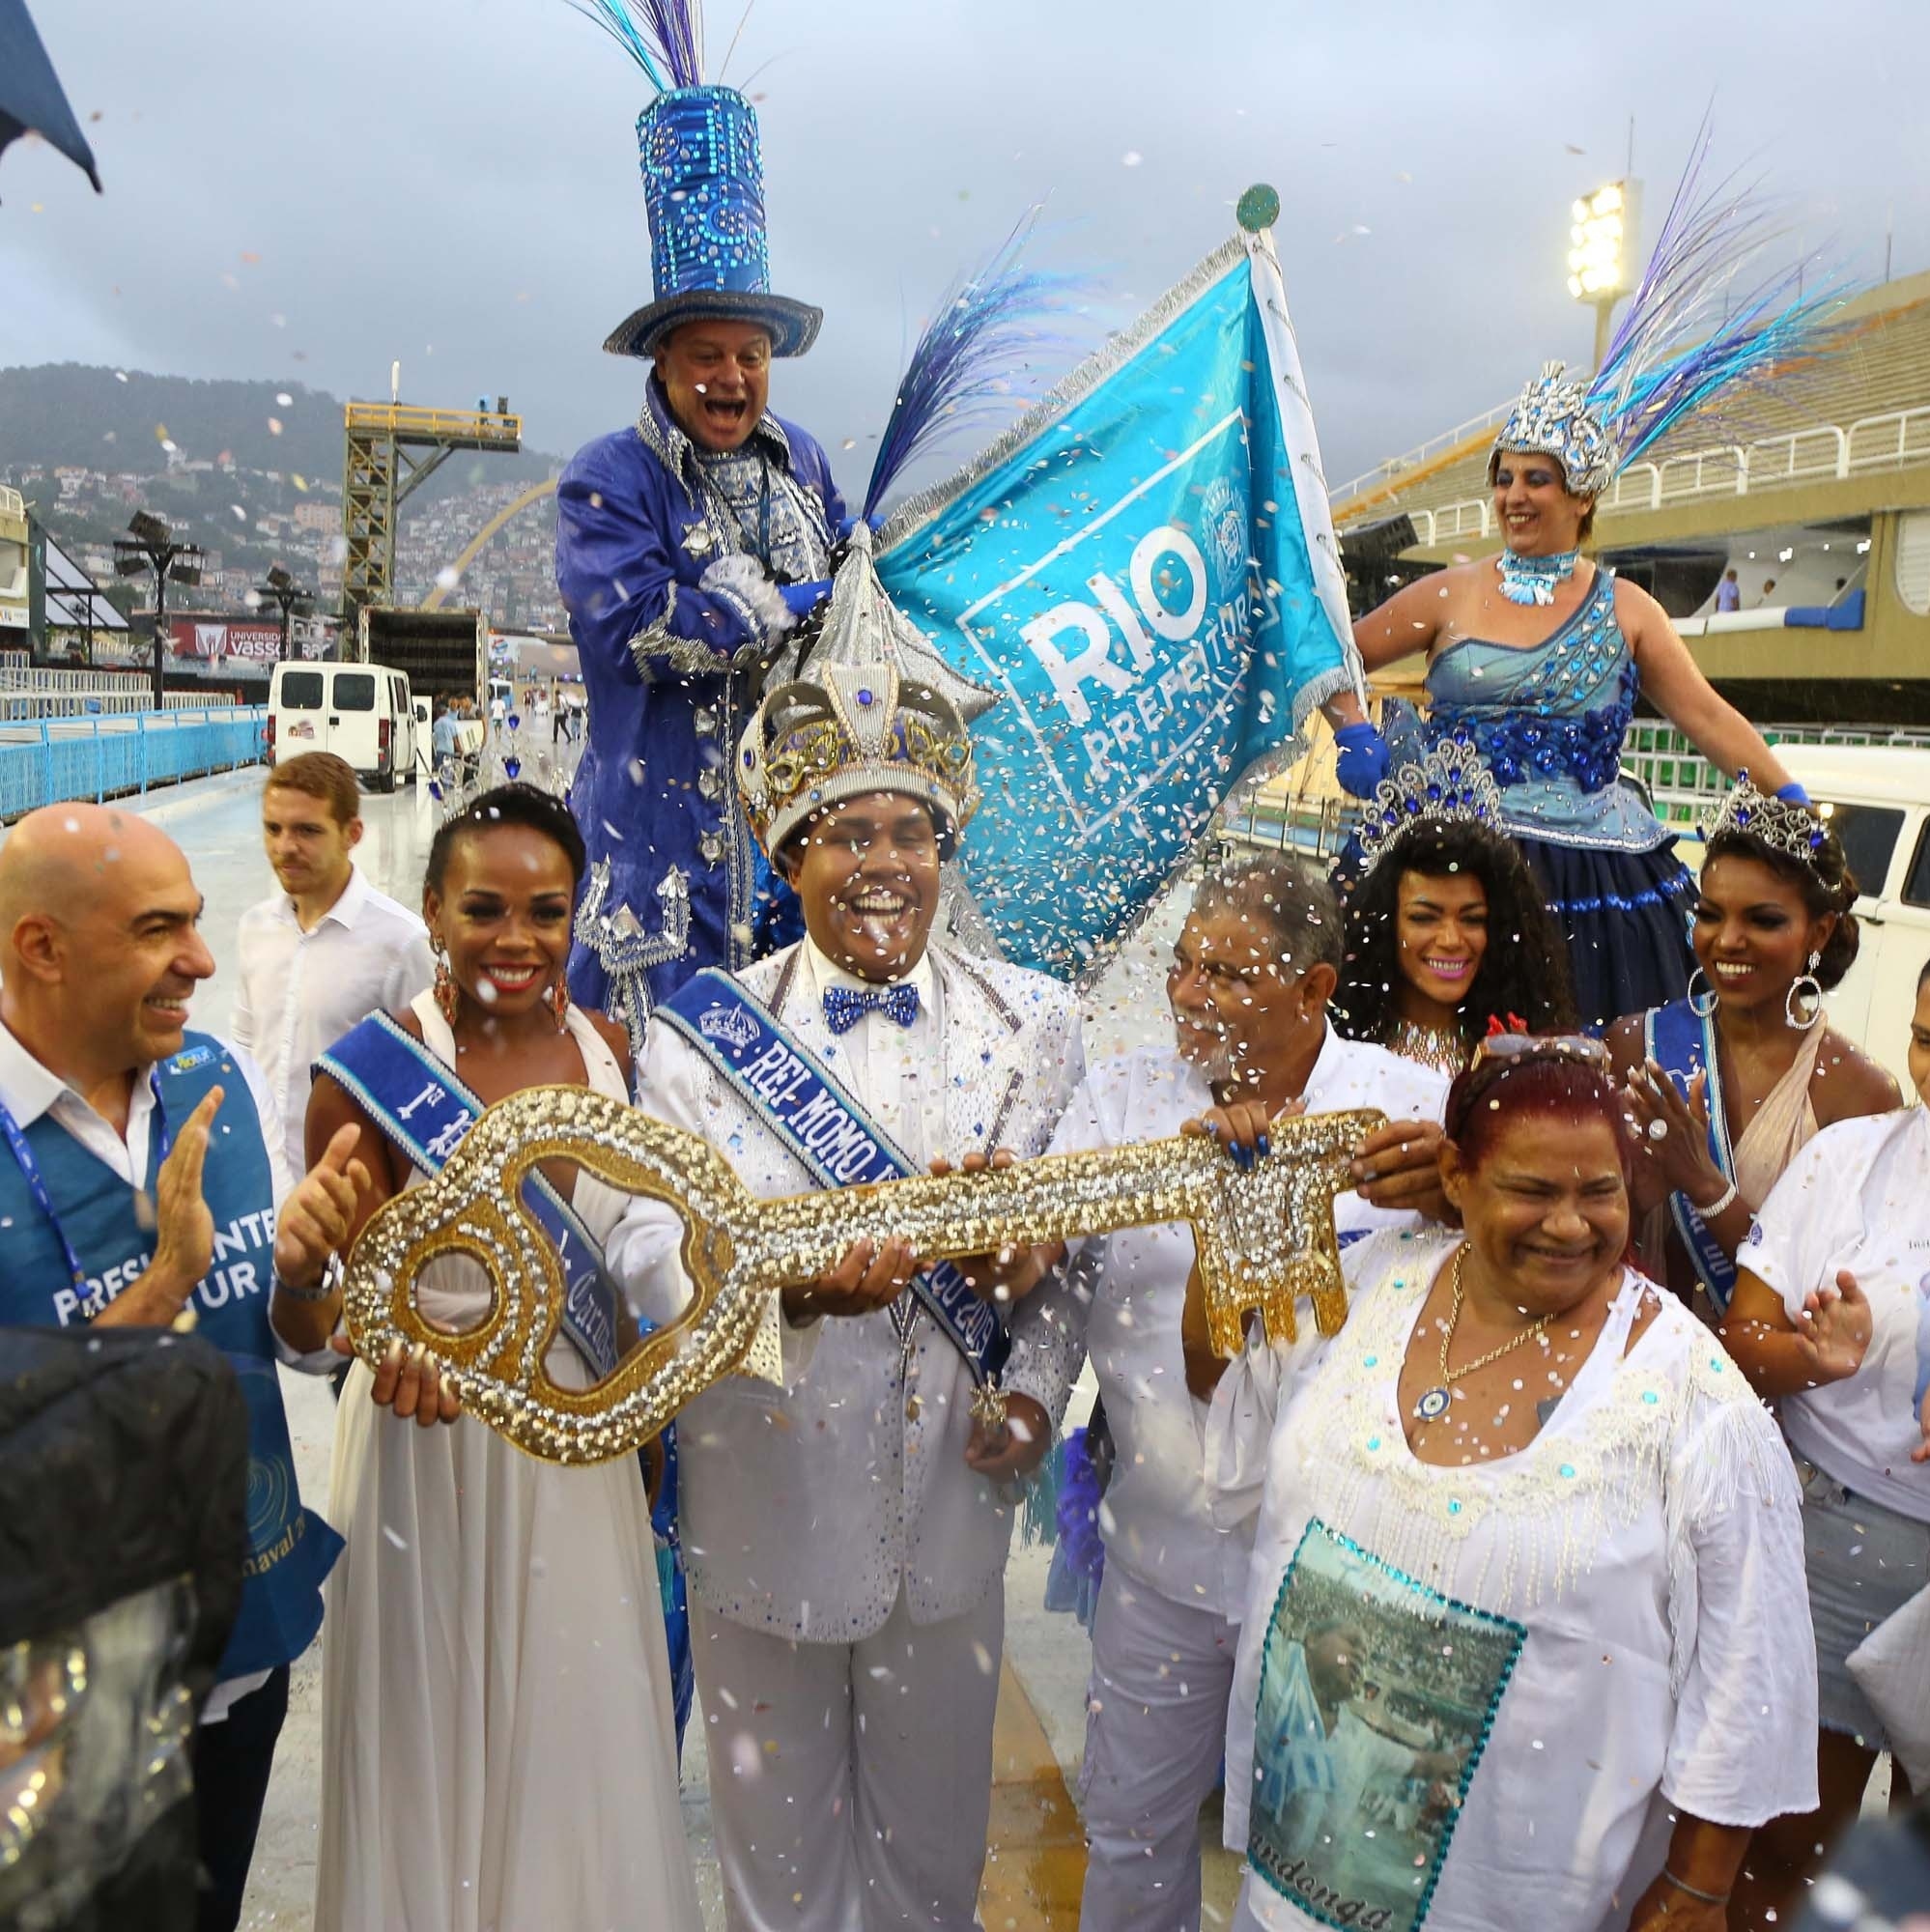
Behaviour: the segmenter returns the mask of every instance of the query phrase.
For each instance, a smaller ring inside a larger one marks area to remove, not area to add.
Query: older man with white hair
[[[1081,1799],[1090,1852],[1081,1924],[1113,1932],[1195,1932],[1203,1904],[1197,1813],[1218,1776],[1252,1551],[1249,1532],[1215,1527],[1206,1491],[1204,1427],[1210,1383],[1191,1387],[1180,1327],[1195,1253],[1185,1226],[1162,1226],[1086,1239],[1074,1266],[1091,1287],[1086,1337],[1117,1451],[1101,1520],[1106,1565],[1096,1610]],[[1051,1152],[1109,1148],[1169,1136],[1214,1106],[1318,1113],[1377,1107],[1390,1119],[1358,1151],[1355,1190],[1338,1197],[1335,1213],[1342,1243],[1380,1226],[1399,1225],[1435,1198],[1433,1152],[1448,1084],[1441,1074],[1375,1045],[1342,1038],[1325,1017],[1340,969],[1342,923],[1331,892],[1284,856],[1253,855],[1212,874],[1200,889],[1177,944],[1167,981],[1175,1041],[1098,1064],[1065,1109]]]

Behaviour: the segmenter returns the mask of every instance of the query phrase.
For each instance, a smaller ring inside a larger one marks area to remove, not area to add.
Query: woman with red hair
[[[1257,1332],[1214,1390],[1206,1435],[1216,1515],[1230,1523],[1259,1511],[1253,1591],[1242,1629],[1228,1740],[1227,1841],[1249,1861],[1235,1925],[1252,1929],[1365,1923],[1439,1932],[1718,1932],[1753,1828],[1813,1789],[1814,1682],[1796,1484],[1773,1422],[1719,1347],[1681,1305],[1630,1266],[1629,1142],[1605,1050],[1598,1040],[1512,1036],[1486,1041],[1450,1093],[1439,1172],[1456,1229],[1370,1236],[1344,1257],[1351,1311],[1338,1337],[1276,1341]],[[1237,1106],[1208,1115],[1202,1129],[1249,1150],[1264,1124]],[[1187,1321],[1191,1355],[1208,1353],[1201,1306]]]

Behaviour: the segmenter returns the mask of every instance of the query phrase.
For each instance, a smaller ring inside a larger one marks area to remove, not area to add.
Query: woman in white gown
[[[460,1416],[416,1365],[405,1365],[409,1399],[395,1402],[393,1363],[379,1376],[357,1361],[341,1397],[331,1479],[332,1513],[348,1542],[325,1599],[323,1801],[315,1921],[317,1932],[696,1932],[699,1921],[678,1804],[673,1711],[648,1503],[637,1460],[566,1469],[523,1455],[479,1421]],[[616,1028],[558,1000],[583,848],[565,808],[530,786],[500,786],[445,825],[431,853],[423,905],[438,956],[438,986],[396,1019],[484,1103],[535,1084],[570,1083],[627,1098],[626,1048]],[[358,1121],[376,1205],[422,1177],[338,1079],[317,1078],[308,1134]],[[421,1287],[423,1313],[453,1330],[473,1324],[488,1308],[487,1278],[472,1263],[439,1262]],[[569,1171],[550,1176],[598,1240],[622,1212],[625,1197]],[[559,1385],[583,1387],[593,1375],[560,1331],[546,1365]]]
[[[1675,1300],[1624,1264],[1630,1219],[1621,1107],[1600,1043],[1511,1038],[1486,1044],[1449,1095],[1441,1178],[1466,1231],[1377,1235],[1347,1252],[1349,1316],[1332,1342],[1253,1343],[1215,1388],[1207,1428],[1208,1471],[1223,1521],[1259,1512],[1251,1598],[1240,1634],[1227,1751],[1226,1840],[1249,1860],[1236,1928],[1376,1925],[1392,1932],[1719,1932],[1752,1829],[1814,1791],[1814,1684],[1795,1480],[1774,1425],[1719,1345]],[[1226,1111],[1212,1124],[1251,1145],[1255,1127]],[[1188,1311],[1189,1356],[1202,1354],[1204,1319]]]

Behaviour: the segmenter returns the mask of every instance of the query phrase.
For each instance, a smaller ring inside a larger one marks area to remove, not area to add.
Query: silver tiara
[[[1471,739],[1459,733],[1439,739],[1421,761],[1405,764],[1380,782],[1365,809],[1356,833],[1364,857],[1363,876],[1372,871],[1410,828],[1422,822],[1470,824],[1502,833],[1502,802],[1500,792]]]
[[[1736,784],[1718,810],[1704,815],[1702,830],[1705,843],[1723,832],[1744,835],[1815,871],[1818,867],[1818,855],[1828,837],[1824,824],[1808,806],[1763,793],[1750,781],[1746,770],[1739,772]]]

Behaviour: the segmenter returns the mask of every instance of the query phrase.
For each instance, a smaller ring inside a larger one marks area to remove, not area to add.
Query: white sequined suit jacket
[[[905,1344],[886,1311],[784,1331],[785,1388],[735,1375],[702,1394],[679,1418],[682,1532],[692,1592],[710,1610],[749,1627],[818,1642],[856,1643],[884,1625],[902,1587],[915,1624],[964,1614],[1001,1582],[1015,1497],[965,1466],[972,1381],[963,1358],[922,1310]],[[933,948],[944,1117],[941,1145],[904,1150],[913,1157],[1008,1149],[1022,1159],[1042,1152],[1084,1069],[1076,999],[1045,975]],[[756,1113],[680,1036],[653,1025],[638,1088],[640,1106],[724,1151],[752,1194],[766,1198],[807,1191],[815,1183]],[[1050,1280],[1019,1305],[1004,1387],[1035,1398],[1059,1422],[1079,1359],[1064,1319],[1069,1287]],[[609,1243],[610,1263],[647,1320],[667,1321],[690,1293],[676,1256],[678,1226],[659,1204],[638,1201]],[[804,944],[744,970],[741,982],[775,1013],[787,1033],[841,1077],[844,1059],[826,1022]]]

